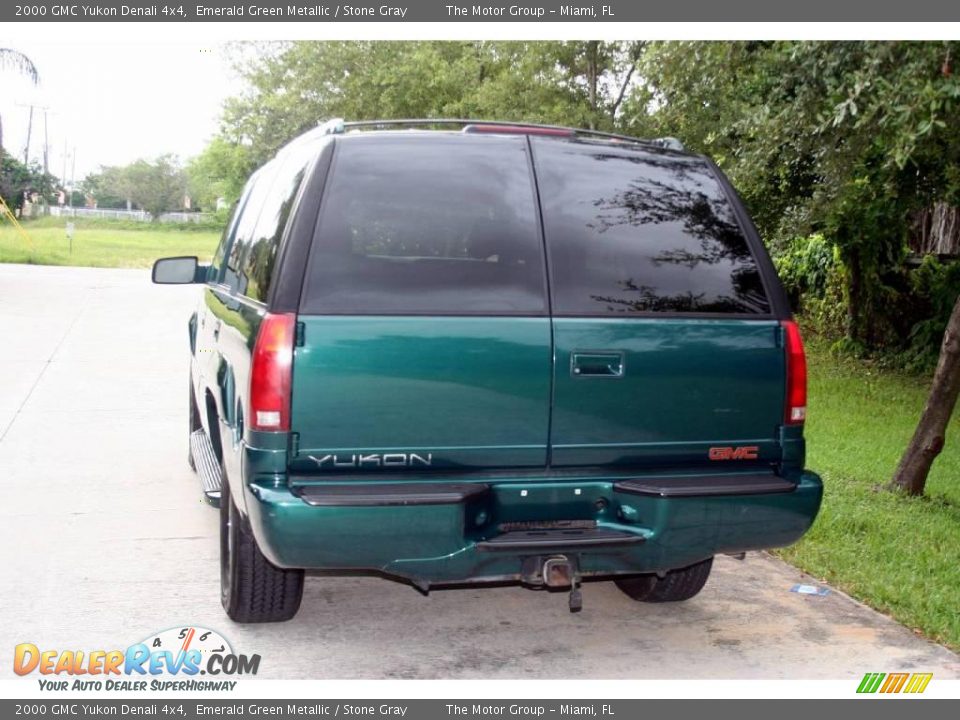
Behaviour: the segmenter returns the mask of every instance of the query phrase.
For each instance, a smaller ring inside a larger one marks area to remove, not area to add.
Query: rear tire
[[[615,583],[620,590],[634,600],[653,603],[685,601],[697,595],[703,588],[711,572],[713,561],[712,557],[688,567],[668,571],[663,578],[651,574],[616,579]]]
[[[240,623],[281,622],[295,617],[301,603],[305,571],[278,568],[269,562],[257,545],[247,520],[242,518],[230,496],[228,479],[224,473],[220,504],[221,568],[221,600],[228,617]]]

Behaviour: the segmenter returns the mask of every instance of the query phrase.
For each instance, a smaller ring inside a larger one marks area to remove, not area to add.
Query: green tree
[[[129,193],[118,179],[117,174],[122,172],[122,168],[101,168],[100,172],[88,174],[80,184],[80,189],[83,194],[95,198],[98,208],[115,209],[123,209],[128,208],[129,201]]]
[[[712,155],[728,172],[744,196],[767,241],[777,250],[797,236],[821,231],[837,249],[846,277],[847,335],[854,341],[870,345],[883,340],[893,292],[886,279],[900,267],[913,214],[937,200],[956,198],[960,187],[960,123],[952,122],[960,104],[960,83],[950,67],[950,56],[960,50],[960,43],[870,42],[747,42],[743,43],[654,43],[645,49],[639,72],[646,82],[624,108],[625,123],[633,129],[680,136],[692,148]]]
[[[190,196],[196,206],[206,211],[215,209],[218,199],[224,199],[228,205],[238,199],[251,168],[249,147],[229,142],[222,137],[215,137],[208,145],[201,154],[189,160],[185,168]]]
[[[133,176],[130,171],[130,166],[108,166],[100,168],[100,172],[88,176],[83,182],[83,189],[93,196],[99,205],[103,202],[104,207],[112,206],[130,209],[134,205],[133,194]]]
[[[454,118],[469,117],[568,124],[612,130],[634,77],[644,44],[591,41],[563,42],[360,42],[297,42],[234,46],[236,68],[247,83],[246,91],[225,103],[221,136],[228,143],[249,149],[249,171],[263,162],[288,140],[332,116],[353,120],[409,118]]]
[[[102,170],[98,183],[102,190],[111,195],[126,198],[149,213],[153,221],[158,221],[161,214],[180,209],[187,190],[187,176],[173,155],[163,155],[150,162],[142,159],[124,167],[109,167]]]
[[[36,67],[30,58],[21,52],[10,48],[0,48],[0,70],[13,70],[29,78],[34,85],[39,84],[39,74]],[[3,130],[2,117],[0,117],[0,155],[3,155]]]
[[[960,298],[957,299],[945,330],[938,362],[934,375],[929,396],[913,436],[904,453],[888,486],[889,490],[902,491],[912,496],[923,495],[930,468],[944,447],[947,427],[960,395]]]
[[[56,187],[56,178],[42,170],[38,165],[25,165],[11,155],[3,153],[0,157],[0,197],[4,198],[12,209],[17,210],[23,206],[25,192],[36,192],[48,200],[55,191]]]
[[[616,124],[618,111],[625,98],[645,44],[641,42],[615,43],[591,40],[559,43],[544,47],[548,54],[547,62],[551,62],[553,54],[560,72],[560,84],[569,88],[576,99],[576,106],[586,113],[577,125],[593,129],[612,130]]]

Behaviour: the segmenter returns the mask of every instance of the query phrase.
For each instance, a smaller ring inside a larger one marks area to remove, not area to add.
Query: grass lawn
[[[43,220],[24,224],[24,228],[32,241],[32,245],[24,240],[9,222],[0,220],[0,263],[29,263],[51,265],[148,268],[159,257],[183,255],[197,255],[202,260],[210,260],[219,240],[220,232],[187,230],[167,225],[156,227],[144,222],[140,228],[121,223],[113,227],[105,223],[86,223],[77,220],[71,253],[63,219],[48,218]]]
[[[945,450],[935,462],[924,498],[910,499],[875,489],[889,480],[914,429],[928,392],[929,378],[878,370],[862,362],[831,358],[822,342],[811,340],[807,345],[810,379],[806,435],[808,443],[807,466],[823,476],[825,487],[824,503],[814,527],[799,544],[779,552],[783,558],[939,642],[960,650],[960,417],[955,416],[948,432]]]

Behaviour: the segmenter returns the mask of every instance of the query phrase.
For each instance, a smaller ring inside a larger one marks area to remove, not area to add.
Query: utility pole
[[[45,106],[36,105],[31,103],[16,103],[18,107],[29,107],[29,114],[26,144],[24,151],[24,165],[29,165],[29,154],[32,137],[32,128],[34,113],[34,109],[44,110],[45,115],[44,119],[45,125],[45,137],[46,135],[46,112],[49,108]]]
[[[71,180],[71,196],[75,185],[76,154],[77,152],[76,147],[74,144],[72,155]]]
[[[24,152],[24,166],[28,165],[29,161],[29,151],[31,142],[32,128],[34,105],[29,105],[29,117],[26,144]]]
[[[49,167],[48,163],[49,157],[49,148],[48,125],[48,109],[43,107],[44,113],[44,138],[43,161],[43,165],[44,175],[49,174]]]
[[[61,184],[64,190],[66,197],[66,204],[68,208],[72,208],[72,198],[73,188],[67,177],[67,163],[69,155],[68,150],[67,140],[65,137],[64,144],[62,169]],[[75,157],[73,167],[75,168]]]
[[[44,107],[44,134],[43,161],[44,183],[49,175],[49,147],[48,124],[48,110]],[[44,215],[48,215],[50,211],[49,208],[49,194],[45,192],[42,210]]]

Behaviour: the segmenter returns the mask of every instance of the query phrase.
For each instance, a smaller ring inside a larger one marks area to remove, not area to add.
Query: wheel
[[[241,517],[230,495],[228,482],[224,473],[220,507],[220,529],[221,601],[229,617],[236,622],[247,623],[286,621],[294,617],[300,607],[305,571],[278,568],[269,562],[259,549],[247,521]]]
[[[712,557],[688,567],[668,571],[663,578],[650,574],[615,579],[617,587],[634,600],[653,603],[683,601],[692,598],[702,590],[710,574],[713,561]]]
[[[652,574],[641,575],[618,578],[614,581],[617,587],[630,598],[636,601],[645,601],[653,590],[658,580],[657,576]]]
[[[202,427],[200,416],[197,408],[194,388],[191,374],[189,381],[189,407],[188,411],[189,423],[189,431],[188,439],[194,432]],[[188,444],[188,464],[195,473],[197,470],[195,461],[189,441]]]

